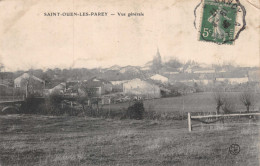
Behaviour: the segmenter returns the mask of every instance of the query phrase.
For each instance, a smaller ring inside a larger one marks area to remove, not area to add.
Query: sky
[[[9,71],[33,69],[39,68],[43,69],[52,68],[82,68],[107,67],[115,65],[125,66],[128,65],[136,65],[141,66],[153,59],[158,47],[163,61],[173,58],[177,58],[184,62],[190,60],[194,60],[206,64],[229,62],[237,65],[246,66],[260,66],[259,39],[260,16],[259,9],[244,0],[240,0],[247,10],[246,20],[247,24],[246,28],[240,35],[233,45],[219,45],[212,43],[198,41],[198,30],[193,26],[194,18],[194,9],[201,0],[164,0],[160,1],[150,0],[62,0],[1,0],[0,5],[0,62],[4,64],[5,70]],[[108,12],[108,17],[101,16],[89,17],[72,16],[48,17],[43,14],[48,12]],[[125,13],[134,12],[142,12],[145,16],[133,17],[124,17],[116,15],[119,12]],[[197,16],[196,23],[199,27],[202,10],[200,7],[196,12]]]

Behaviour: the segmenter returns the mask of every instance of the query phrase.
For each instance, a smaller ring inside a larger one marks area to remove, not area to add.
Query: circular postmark
[[[239,154],[240,150],[240,146],[237,144],[234,144],[230,145],[229,149],[229,153],[233,155],[235,155]]]
[[[220,45],[223,44],[233,44],[235,40],[237,40],[241,32],[245,29],[246,25],[245,17],[246,13],[245,7],[241,4],[239,0],[201,0],[199,4],[195,7],[194,14],[195,18],[194,23],[194,27],[198,30],[199,34],[199,41],[213,42]],[[197,18],[196,11],[200,7],[202,12],[200,16],[200,28],[197,29],[196,19]]]

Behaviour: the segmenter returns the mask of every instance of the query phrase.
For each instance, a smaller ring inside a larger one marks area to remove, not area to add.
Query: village
[[[219,91],[226,92],[233,92],[242,91],[248,88],[258,93],[259,89],[259,68],[235,67],[231,65],[213,67],[205,64],[201,64],[191,61],[184,64],[175,59],[162,63],[159,48],[152,61],[141,67],[131,66],[121,67],[116,65],[105,69],[70,69],[70,71],[66,69],[61,70],[57,68],[53,70],[49,69],[46,71],[39,70],[19,71],[15,73],[7,72],[1,72],[0,86],[2,100],[10,98],[25,98],[31,95],[43,98],[55,93],[64,96],[74,98],[81,96],[88,96],[89,98],[98,98],[102,105],[106,104],[126,102],[132,100],[144,100],[168,97],[173,97],[195,93],[204,92],[215,92]],[[91,90],[91,94],[86,92]]]

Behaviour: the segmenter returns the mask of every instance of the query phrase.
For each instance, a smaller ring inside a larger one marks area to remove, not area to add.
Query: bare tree
[[[242,92],[240,96],[240,101],[244,104],[242,105],[246,106],[246,111],[249,112],[251,106],[253,105],[254,99],[255,98],[253,92],[251,92],[247,90],[243,92]]]
[[[214,97],[217,107],[216,106],[217,114],[221,113],[220,112],[220,108],[224,105],[225,102],[224,101],[225,97],[224,97],[223,93],[219,92],[215,92],[217,93],[214,93]]]
[[[235,111],[234,96],[230,94],[223,92],[215,92],[214,95],[214,97],[217,107],[216,106],[217,113],[220,113],[220,109],[222,109],[224,113],[229,113]]]
[[[223,113],[229,113],[235,111],[235,105],[232,97],[230,96],[225,96],[223,102],[224,100],[224,103],[221,108],[223,108],[221,109],[225,112]]]

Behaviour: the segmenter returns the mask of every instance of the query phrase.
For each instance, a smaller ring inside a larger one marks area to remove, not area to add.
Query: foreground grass
[[[208,129],[194,128],[194,132],[188,133],[187,128],[186,121],[150,121],[98,119],[79,117],[59,117],[26,115],[11,115],[7,116],[0,116],[0,165],[47,165],[131,165],[148,165],[146,166],[168,165],[259,165],[259,134],[259,124],[255,122],[249,125],[244,123],[232,123],[226,124],[220,128]],[[231,155],[228,150],[229,146],[234,143],[239,144],[241,149],[239,155]]]

